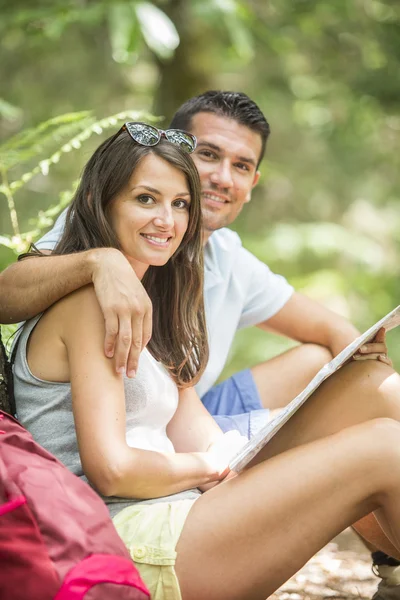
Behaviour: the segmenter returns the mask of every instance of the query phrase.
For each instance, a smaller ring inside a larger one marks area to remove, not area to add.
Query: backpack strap
[[[13,386],[12,371],[11,361],[9,361],[0,334],[0,409],[9,414],[15,415],[16,409]],[[14,359],[15,358],[15,354],[13,350]]]

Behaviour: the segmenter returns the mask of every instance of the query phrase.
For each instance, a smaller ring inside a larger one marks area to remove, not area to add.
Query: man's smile
[[[224,195],[218,194],[214,192],[203,192],[203,198],[209,203],[225,204],[230,202],[230,200]]]

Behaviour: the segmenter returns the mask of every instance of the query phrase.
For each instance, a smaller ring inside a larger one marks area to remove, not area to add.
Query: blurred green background
[[[6,267],[27,242],[49,227],[60,206],[65,203],[82,167],[99,140],[118,128],[117,118],[97,122],[116,113],[144,110],[164,118],[159,122],[166,124],[178,105],[191,96],[209,89],[243,90],[259,104],[271,124],[272,135],[268,145],[261,183],[234,227],[242,236],[243,244],[302,291],[351,319],[362,330],[399,303],[400,213],[399,209],[400,73],[400,4],[395,0],[335,0],[312,2],[308,0],[160,0],[156,2],[81,0],[0,2],[0,81],[0,269]],[[226,373],[255,363],[289,347],[289,341],[254,330],[239,332]],[[396,366],[400,369],[400,331],[389,334],[389,347]]]

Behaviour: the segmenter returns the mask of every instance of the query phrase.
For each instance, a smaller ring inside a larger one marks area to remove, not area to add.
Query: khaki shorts
[[[140,504],[130,506],[124,509],[113,518],[113,523],[128,549],[133,560],[143,580],[150,592],[152,600],[182,600],[179,584],[174,567],[177,555],[175,549],[187,516],[195,501],[186,499],[172,502],[160,502],[148,505]]]

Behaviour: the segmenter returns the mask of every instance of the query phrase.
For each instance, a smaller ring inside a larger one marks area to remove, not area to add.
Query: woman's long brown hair
[[[164,266],[150,266],[143,278],[142,282],[152,302],[153,308],[153,333],[148,348],[152,355],[169,369],[178,386],[185,387],[197,383],[208,361],[208,345],[205,321],[203,293],[203,261],[200,192],[200,182],[197,170],[189,155],[173,144],[163,141],[151,148],[136,144],[127,133],[122,133],[116,139],[108,138],[94,153],[86,165],[78,188],[67,213],[65,230],[61,239],[52,254],[63,255],[103,247],[121,248],[119,242],[111,226],[109,217],[112,200],[127,185],[134,170],[145,156],[154,154],[182,172],[187,180],[191,197],[188,226],[180,246]]]

